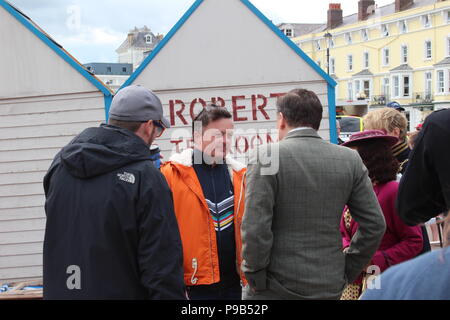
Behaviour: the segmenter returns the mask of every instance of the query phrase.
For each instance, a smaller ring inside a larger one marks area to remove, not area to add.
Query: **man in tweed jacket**
[[[243,263],[242,267],[249,284],[244,290],[244,299],[339,299],[346,284],[353,282],[363,269],[368,265],[384,234],[386,226],[383,216],[366,169],[357,153],[351,149],[334,145],[321,139],[317,133],[322,117],[323,107],[314,92],[297,88],[278,100],[278,126],[281,142],[259,148],[252,156],[247,170],[246,207],[241,228],[243,241]],[[359,225],[359,229],[353,238],[348,251],[343,252],[339,224],[345,204],[349,207],[352,216]]]

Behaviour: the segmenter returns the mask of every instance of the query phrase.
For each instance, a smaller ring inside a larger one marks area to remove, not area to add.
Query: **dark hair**
[[[304,89],[294,89],[278,99],[277,104],[277,110],[283,114],[289,126],[294,127],[306,126],[311,127],[316,130],[319,130],[322,118],[323,108],[321,103],[317,96],[314,92]]]
[[[399,163],[393,154],[390,143],[382,140],[377,141],[362,141],[358,144],[356,144],[357,150],[369,172],[369,176],[374,183],[383,184],[396,179],[399,168]]]
[[[192,125],[192,131],[194,134],[195,128],[195,123],[199,120],[202,124],[202,128],[204,128],[210,124],[212,122],[222,119],[231,119],[232,117],[231,113],[224,107],[220,107],[214,104],[211,104],[205,107],[204,107],[202,111],[194,118]]]
[[[137,121],[123,121],[112,119],[111,118],[108,120],[108,124],[116,126],[122,128],[126,129],[135,133],[136,132],[138,131],[143,122]]]

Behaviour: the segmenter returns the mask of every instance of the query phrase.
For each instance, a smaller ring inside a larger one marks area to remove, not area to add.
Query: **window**
[[[405,20],[403,20],[399,22],[399,30],[401,34],[404,34],[408,32],[407,24]]]
[[[112,72],[112,68],[111,67],[107,67],[107,72]]]
[[[333,38],[329,38],[329,44],[330,48],[334,48],[335,46],[334,39]]]
[[[352,44],[352,37],[351,33],[346,33],[345,36],[347,43],[348,44]]]
[[[122,67],[122,72],[127,72],[127,68],[126,67]]]
[[[448,38],[447,36],[446,43],[447,41],[446,45],[446,49],[447,53],[446,51],[446,56],[450,56],[450,35]]]
[[[395,75],[392,77],[393,87],[392,96],[395,98],[410,97],[411,95],[412,90],[411,79],[411,75],[409,74],[405,74],[401,75]]]
[[[389,30],[388,25],[384,24],[381,27],[381,32],[383,37],[387,37],[391,34],[389,34]]]
[[[145,40],[147,44],[151,44],[152,42],[152,36],[150,35],[146,35],[145,38]]]
[[[330,74],[335,74],[335,58],[330,58]]]
[[[320,40],[317,40],[315,43],[316,47],[316,51],[317,49],[318,51],[322,49],[321,48]]]
[[[390,62],[390,56],[389,58],[390,51],[389,53],[389,48],[384,48],[383,51],[382,57],[383,61],[381,62],[383,62],[383,66],[388,66]]]
[[[425,40],[425,59],[431,59],[432,57],[432,45],[431,40],[427,40],[426,42]]]
[[[353,100],[353,84],[350,80],[348,83],[347,81],[347,86],[348,100]]]
[[[447,69],[447,92],[450,92],[450,69]]]
[[[368,41],[368,31],[367,29],[363,29],[362,31],[361,29],[361,37],[363,41]]]
[[[431,19],[430,15],[423,15],[422,18],[422,23],[424,28],[428,28],[431,27]]]
[[[410,77],[408,76],[403,76],[403,97],[409,97],[410,95]]]
[[[432,73],[430,72],[426,72],[425,75],[425,92],[426,96],[429,96],[432,92]]]
[[[356,80],[355,83],[355,93],[357,98],[359,98],[359,96],[361,92],[361,84],[359,80]]]
[[[393,97],[399,97],[400,93],[400,89],[399,76],[394,76],[393,79]]]
[[[390,79],[388,78],[383,78],[382,83],[382,94],[385,96],[389,96],[390,92]]]
[[[363,57],[363,65],[365,69],[368,69],[369,67],[369,54],[368,52],[364,52]]]
[[[438,70],[437,73],[437,92],[440,93],[444,93],[445,91],[445,77],[444,70]]]
[[[348,55],[347,58],[347,63],[348,61],[347,67],[349,68],[347,68],[349,72],[352,71],[353,71],[353,57],[352,55]]]
[[[403,64],[407,64],[408,62],[408,46],[406,45],[402,45],[401,48],[401,63]]]
[[[369,99],[370,97],[370,81],[368,80],[364,80],[363,83],[363,91],[366,99]]]
[[[285,35],[288,37],[293,37],[293,30],[291,29],[285,29]]]

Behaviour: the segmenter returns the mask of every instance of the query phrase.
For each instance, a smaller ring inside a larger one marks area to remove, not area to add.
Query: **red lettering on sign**
[[[272,98],[277,98],[281,96],[283,96],[287,93],[271,93],[270,96]]]
[[[267,139],[266,142],[269,143],[273,143],[274,142],[270,134],[265,134],[267,135]]]
[[[188,139],[187,142],[187,148],[189,149],[194,147],[194,142],[192,138],[190,139]]]
[[[254,121],[258,120],[257,114],[257,110],[259,109],[261,113],[262,113],[266,120],[269,120],[270,118],[266,111],[264,109],[267,105],[268,99],[263,95],[259,94],[257,95],[252,95],[252,109],[253,119]],[[257,99],[261,99],[263,104],[257,105]]]
[[[249,144],[247,138],[243,136],[240,136],[236,138],[235,145],[236,152],[239,153],[243,154],[247,152],[249,148]],[[239,143],[242,138],[244,141],[244,149],[243,151],[239,145]]]
[[[183,142],[183,139],[179,139],[181,140],[172,140],[170,141],[173,145],[174,143],[176,147],[176,153],[180,153],[181,152],[179,144]]]
[[[238,110],[242,110],[246,108],[245,106],[238,106],[237,103],[238,100],[244,100],[245,98],[245,96],[233,96],[232,99],[232,104],[234,121],[238,122],[241,121],[246,121],[249,119],[246,117],[238,117]]]
[[[211,99],[211,103],[220,107],[225,107],[225,100],[223,98],[219,97],[215,98],[215,97]]]
[[[183,124],[187,125],[188,123],[182,114],[185,108],[185,105],[183,101],[179,100],[171,100],[169,101],[170,111],[170,117],[171,125],[174,126],[175,126],[175,115],[177,115],[182,122]],[[175,111],[175,106],[176,104],[180,104],[181,105],[181,109],[177,111]]]
[[[263,144],[263,140],[262,139],[259,135],[255,135],[257,136],[252,137],[250,144],[251,148],[253,149]],[[255,145],[255,141],[256,139],[258,143],[256,144]]]
[[[191,119],[194,120],[195,118],[201,111],[200,111],[196,114],[194,114],[194,108],[197,103],[200,103],[202,106],[202,110],[207,105],[205,101],[203,99],[199,98],[193,100],[190,105],[190,111]]]

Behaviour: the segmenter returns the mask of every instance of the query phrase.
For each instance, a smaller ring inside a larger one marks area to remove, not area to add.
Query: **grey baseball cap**
[[[109,117],[112,119],[122,121],[141,121],[143,122],[151,120],[160,121],[165,128],[170,128],[170,123],[163,115],[163,108],[160,99],[150,90],[138,85],[132,85],[120,90],[114,97],[109,112]]]

